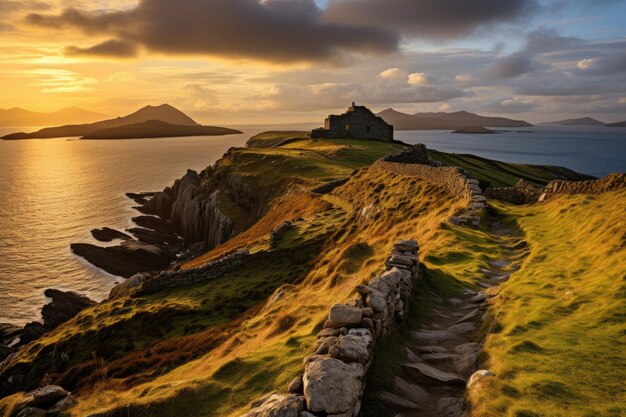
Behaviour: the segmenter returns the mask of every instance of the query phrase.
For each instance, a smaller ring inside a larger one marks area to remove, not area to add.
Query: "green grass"
[[[501,331],[488,337],[485,351],[488,357],[486,365],[498,376],[473,398],[477,414],[486,417],[535,415],[541,417],[588,417],[595,416],[616,417],[626,414],[626,401],[624,383],[626,376],[626,313],[626,221],[624,210],[626,206],[626,190],[594,196],[562,196],[546,204],[518,207],[499,205],[502,210],[517,218],[529,244],[530,253],[519,271],[512,275],[510,280],[501,286],[501,296],[496,306],[497,326]]]
[[[477,178],[481,183],[481,187],[496,187],[511,186],[515,184],[519,179],[523,179],[536,186],[544,186],[550,181],[556,179],[563,179],[579,181],[593,178],[562,167],[521,164],[498,161],[471,155],[446,153],[434,150],[429,150],[429,155],[432,159],[440,161],[446,165],[455,166],[460,166]]]

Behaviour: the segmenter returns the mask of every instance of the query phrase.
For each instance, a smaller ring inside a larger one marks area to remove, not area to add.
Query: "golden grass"
[[[475,416],[546,417],[564,417],[621,416],[626,414],[625,380],[626,374],[626,190],[593,196],[585,195],[562,196],[544,204],[517,207],[499,204],[499,208],[517,218],[530,246],[530,252],[519,271],[513,274],[510,280],[501,286],[501,296],[496,306],[495,323],[486,343],[487,367],[498,375],[472,397]]]

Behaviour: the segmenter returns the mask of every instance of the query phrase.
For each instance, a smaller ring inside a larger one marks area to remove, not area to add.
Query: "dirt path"
[[[445,299],[431,291],[429,295],[431,303],[430,318],[423,327],[410,332],[410,338],[406,346],[407,360],[402,366],[402,374],[395,377],[393,390],[389,392],[378,392],[378,399],[386,404],[386,408],[390,410],[390,416],[399,417],[457,417],[467,415],[463,401],[467,379],[478,369],[477,355],[482,346],[478,332],[486,318],[486,314],[491,298],[497,297],[499,284],[505,281],[519,266],[513,263],[519,248],[514,244],[519,240],[514,235],[514,231],[504,226],[496,219],[491,218],[489,222],[489,231],[492,236],[502,247],[507,256],[489,260],[489,269],[482,269],[477,275],[477,284],[484,289],[477,292],[466,288],[458,298]]]

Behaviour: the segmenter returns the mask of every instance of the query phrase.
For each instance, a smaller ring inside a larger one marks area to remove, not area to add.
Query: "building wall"
[[[324,129],[313,129],[312,138],[331,137],[348,137],[387,140],[393,140],[393,127],[385,122],[382,118],[378,117],[365,107],[352,105],[347,112],[341,115],[330,115],[325,120]]]

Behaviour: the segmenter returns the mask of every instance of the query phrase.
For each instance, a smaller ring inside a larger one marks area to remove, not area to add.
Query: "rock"
[[[394,377],[394,392],[398,395],[414,403],[419,404],[423,404],[427,402],[429,398],[429,396],[425,389],[418,385],[412,384],[399,377]]]
[[[334,358],[321,357],[308,362],[305,368],[304,383],[304,392],[308,410],[314,413],[337,414],[352,412],[359,400],[365,371],[363,365],[356,363],[346,364]]]
[[[26,404],[27,406],[48,409],[71,394],[61,387],[56,385],[48,385],[28,393],[27,395],[29,398]]]
[[[358,285],[356,288],[356,292],[361,295],[364,296],[366,296],[372,293],[373,290],[367,286],[365,285]]]
[[[131,237],[124,233],[114,229],[107,227],[102,228],[90,230],[92,235],[96,240],[103,242],[110,242],[116,239],[126,240],[127,239],[131,239]]]
[[[46,411],[42,409],[34,407],[26,407],[19,412],[16,417],[46,417]]]
[[[445,353],[450,352],[445,347],[439,346],[417,346],[416,349],[419,353]]]
[[[469,332],[473,330],[475,325],[471,322],[463,322],[449,327],[447,330],[448,332],[456,334],[464,334]]]
[[[472,374],[468,381],[466,386],[468,390],[473,390],[477,388],[483,380],[490,377],[494,377],[496,375],[488,370],[483,369],[477,371]]]
[[[283,395],[274,393],[259,401],[253,403],[253,409],[241,417],[298,417],[304,408],[304,399],[302,396],[290,394]]]
[[[23,331],[23,328],[9,323],[0,323],[0,343],[10,345],[16,338],[20,336]]]
[[[402,251],[419,251],[419,244],[414,240],[399,240],[394,243],[393,249],[397,250]]]
[[[288,391],[289,393],[298,394],[302,394],[303,386],[303,375],[298,375],[298,376],[294,378],[288,387]]]
[[[365,329],[357,329],[368,333],[366,334],[355,334],[341,335],[337,337],[332,337],[321,339],[321,342],[315,354],[323,355],[327,353],[332,357],[348,363],[352,362],[365,363],[370,359],[369,345],[373,339],[370,332]]]
[[[379,291],[375,291],[367,296],[366,301],[366,305],[371,308],[372,308],[375,313],[381,313],[386,316],[387,310],[387,303],[383,295]]]
[[[455,367],[456,372],[465,377],[469,376],[476,370],[477,366],[477,358],[475,353],[471,352],[465,352],[456,356],[456,357],[453,361],[454,369]]]
[[[475,319],[479,314],[479,310],[477,309],[470,312],[464,316],[460,319],[456,321],[456,324],[462,323],[468,321]]]
[[[129,228],[128,230],[135,238],[141,242],[152,245],[179,245],[182,247],[183,240],[174,234],[160,231],[153,230],[145,228],[139,228]]]
[[[441,371],[429,365],[421,363],[414,364],[403,364],[403,367],[409,371],[418,380],[428,383],[460,384],[465,384],[466,381],[459,375],[452,373]]]
[[[48,331],[44,326],[44,325],[38,322],[30,322],[25,325],[22,333],[20,336],[20,340],[19,345],[23,345],[32,341],[38,339]]]
[[[385,403],[393,407],[398,407],[406,409],[420,409],[421,407],[413,402],[386,391],[382,391],[377,394],[378,398]]]
[[[457,355],[449,353],[433,353],[429,354],[423,354],[421,357],[424,361],[436,363],[449,361],[453,361],[457,356]]]
[[[486,294],[484,293],[480,293],[475,296],[469,299],[468,302],[471,303],[480,303],[488,299],[490,297]]]
[[[13,350],[6,345],[0,343],[0,362],[1,362],[14,352],[13,351]]]
[[[472,343],[467,343],[459,345],[454,348],[454,352],[457,354],[473,353],[477,353],[481,348],[483,346],[479,343],[475,343],[471,342]]]
[[[453,339],[457,337],[456,335],[446,330],[421,330],[423,331],[410,332],[411,336],[419,343],[435,344],[437,342]]]
[[[78,404],[78,402],[72,395],[68,395],[67,397],[63,399],[56,403],[53,407],[48,410],[48,414],[52,414],[61,412],[67,410],[72,407]]]
[[[339,329],[329,328],[325,328],[320,331],[317,335],[318,338],[331,337],[335,337],[340,335],[340,331]]]
[[[450,397],[446,396],[439,399],[437,403],[436,415],[442,417],[464,417],[463,402],[461,398]]]
[[[421,358],[417,355],[410,349],[407,347],[405,348],[406,356],[406,360],[410,363],[418,363],[423,362]]]
[[[144,279],[150,276],[148,273],[139,273],[132,276],[123,282],[111,289],[108,299],[120,298],[126,296],[130,294],[133,288],[140,287]]]
[[[300,415],[300,417],[318,417],[313,414],[307,411],[303,411]]]
[[[53,329],[77,315],[79,312],[88,307],[96,304],[96,302],[86,297],[74,292],[67,292],[55,289],[45,289],[44,295],[53,300],[42,307],[42,314],[44,325],[47,329]]]
[[[137,225],[142,228],[149,229],[160,232],[168,234],[172,234],[175,232],[175,228],[168,222],[158,217],[152,216],[143,215],[141,216],[132,217],[132,221]]]
[[[120,245],[108,247],[101,247],[89,244],[71,244],[71,249],[75,254],[84,258],[94,265],[112,274],[124,277],[129,277],[140,272],[154,271],[166,268],[174,258],[171,252],[164,248],[158,246],[146,244],[132,240],[125,240]]]
[[[330,327],[337,328],[347,326],[355,326],[360,324],[362,319],[362,312],[361,308],[353,307],[341,304],[337,304],[332,306],[329,313],[329,317]]]

